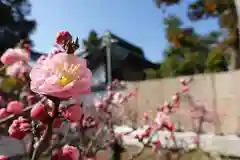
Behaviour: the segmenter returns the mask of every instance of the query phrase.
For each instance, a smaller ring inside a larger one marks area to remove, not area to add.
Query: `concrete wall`
[[[215,124],[210,124],[204,123],[203,129],[208,132],[222,132],[227,134],[236,133],[240,133],[240,84],[239,86],[240,78],[240,71],[233,72],[212,74],[203,74],[194,76],[194,79],[189,86],[191,95],[193,95],[194,99],[201,102],[211,111],[217,116],[219,120],[217,120]],[[133,82],[127,83],[127,91],[130,91],[137,87],[139,88],[139,93],[135,100],[136,101],[134,106],[136,111],[141,115],[146,111],[150,112],[153,117],[156,112],[155,111],[157,107],[164,103],[165,100],[170,100],[171,97],[177,90],[178,92],[181,86],[177,78],[170,78],[169,79],[155,80],[151,80],[139,82]],[[174,121],[179,121],[183,125],[186,130],[193,130],[193,124],[189,115],[189,110],[191,107],[188,102],[187,98],[183,98],[182,101],[181,107],[172,117]]]

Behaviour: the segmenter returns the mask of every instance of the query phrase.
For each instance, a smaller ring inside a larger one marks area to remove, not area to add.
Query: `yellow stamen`
[[[66,86],[67,85],[78,78],[78,75],[76,75],[77,68],[78,70],[80,66],[80,64],[76,65],[72,64],[70,66],[67,64],[61,65],[63,64],[58,64],[56,68],[56,72],[59,76],[58,84],[62,87]]]
[[[73,75],[67,74],[62,73],[61,76],[58,81],[58,84],[63,87],[67,85],[76,79],[72,76]]]

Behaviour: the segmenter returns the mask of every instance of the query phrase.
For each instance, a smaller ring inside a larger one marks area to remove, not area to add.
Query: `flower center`
[[[75,80],[77,80],[79,77],[79,72],[76,71],[78,70],[80,66],[79,64],[77,65],[72,64],[70,67],[67,65],[66,64],[64,65],[59,64],[59,65],[56,69],[58,70],[56,71],[59,76],[59,78],[57,82],[61,87],[63,87],[67,85]]]
[[[60,77],[58,81],[58,84],[63,87],[75,80],[74,76],[70,74],[62,72]]]

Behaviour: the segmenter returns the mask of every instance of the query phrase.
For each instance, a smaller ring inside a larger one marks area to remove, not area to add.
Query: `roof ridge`
[[[107,33],[106,32],[110,33],[110,35],[114,36],[112,37],[116,37],[116,38],[121,40],[137,48],[138,48],[143,52],[142,46],[141,48],[140,46],[135,44],[134,42],[129,42],[131,41],[124,39],[126,38],[123,38],[112,32],[108,30],[103,33]],[[103,36],[102,35],[102,37],[103,37]]]

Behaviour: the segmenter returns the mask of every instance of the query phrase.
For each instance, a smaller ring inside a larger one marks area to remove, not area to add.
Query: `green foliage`
[[[168,57],[163,61],[161,65],[160,72],[163,78],[164,77],[171,77],[179,75],[179,74],[181,70],[179,61],[182,61],[175,56],[170,56]]]
[[[34,31],[36,26],[36,22],[33,20],[26,19],[26,17],[30,14],[31,8],[30,2],[27,0],[0,0],[0,14],[5,16],[0,16],[0,27],[4,34],[0,34],[0,51],[1,53],[5,51],[8,48],[15,46],[20,40],[20,39],[24,39],[29,40],[29,34],[30,34]]]
[[[168,17],[164,19],[164,23],[165,27],[173,29],[177,29],[181,27],[183,23],[177,16],[170,15],[172,16],[168,16]]]
[[[160,75],[158,70],[156,70],[149,68],[151,69],[148,69],[144,70],[146,77],[146,79],[151,79],[160,78]]]
[[[91,30],[89,33],[88,37],[88,41],[86,42],[90,45],[97,46],[99,46],[100,42],[100,40],[96,31],[95,30]]]
[[[101,39],[98,37],[98,33],[94,30],[91,30],[88,35],[87,40],[83,40],[83,42],[85,46],[88,50],[92,50],[94,47],[95,49],[100,47],[101,43]]]
[[[208,55],[208,57],[205,63],[205,71],[208,72],[219,72],[223,70],[227,70],[227,61],[225,57],[224,56],[224,55],[219,54],[214,50],[212,50]]]
[[[18,89],[20,87],[20,83],[15,79],[11,77],[1,77],[2,81],[1,80],[1,85],[0,90],[6,93],[10,93],[14,90]]]
[[[213,72],[226,71],[229,62],[226,58],[225,52],[228,48],[232,48],[231,45],[236,45],[237,38],[236,22],[232,19],[236,18],[236,13],[234,4],[232,0],[195,0],[189,4],[187,12],[190,20],[194,21],[211,18],[218,18],[220,26],[227,29],[227,32],[232,33],[223,37],[222,30],[218,30],[207,33],[209,34],[204,35],[197,33],[193,28],[189,27],[184,27],[183,23],[179,17],[171,15],[165,18],[163,23],[164,23],[166,33],[166,37],[170,43],[169,47],[165,49],[164,55],[165,59],[163,61],[161,65],[160,72],[162,77],[185,75],[207,72]],[[156,1],[160,8],[164,6],[168,0],[164,1],[160,0],[156,0]],[[180,1],[175,3],[171,0],[171,5],[179,3]],[[181,2],[186,3],[186,1],[181,1]]]
[[[178,17],[174,16],[165,18],[165,23],[167,35],[169,41],[172,45],[167,48],[164,53],[165,58],[161,65],[161,75],[164,77],[195,74],[198,73],[203,73],[205,70],[205,65],[208,55],[211,50],[212,46],[216,44],[221,36],[221,33],[218,31],[213,31],[205,35],[201,35],[191,28],[183,28],[181,22]],[[222,71],[226,69],[226,65],[215,65],[217,71]]]
[[[180,3],[182,0],[154,0],[155,3],[158,8],[159,8],[163,5],[166,5],[167,6]]]

